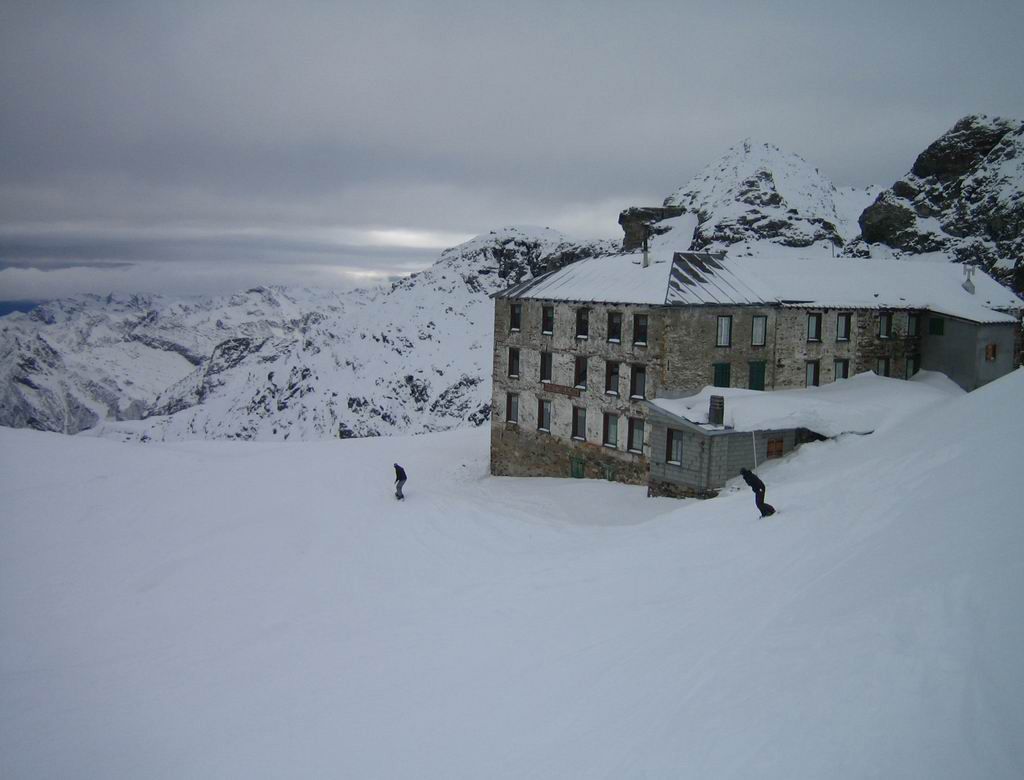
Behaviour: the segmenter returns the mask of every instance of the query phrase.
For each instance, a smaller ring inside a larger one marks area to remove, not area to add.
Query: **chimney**
[[[965,279],[961,286],[969,293],[975,295],[975,287],[972,280],[974,268],[970,266],[964,265],[963,268]]]
[[[649,232],[649,226],[645,226],[645,235],[643,241],[643,255],[642,268],[646,268],[649,267],[649,244],[648,240]]]
[[[717,425],[723,425],[724,421],[724,397],[719,395],[710,396],[709,412],[708,416],[710,424]]]

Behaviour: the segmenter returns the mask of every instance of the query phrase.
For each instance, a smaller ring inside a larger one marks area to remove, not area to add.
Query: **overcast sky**
[[[540,224],[581,237],[617,236],[617,212],[627,205],[656,203],[745,136],[799,153],[839,185],[889,184],[908,170],[918,152],[966,113],[1024,117],[1024,2],[826,2],[480,2],[128,2],[2,1],[0,21],[0,300],[94,291],[225,292],[258,283],[350,284],[421,268],[444,247],[507,224]]]

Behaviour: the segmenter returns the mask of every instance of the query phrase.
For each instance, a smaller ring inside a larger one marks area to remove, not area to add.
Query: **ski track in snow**
[[[295,443],[183,442],[143,445],[0,428],[0,690],[0,775],[6,778],[323,777],[565,778],[570,777],[1020,777],[1024,772],[1024,568],[1018,480],[1024,370],[973,393],[901,410],[875,433],[813,444],[759,469],[779,516],[758,521],[751,494],[741,484],[706,502],[645,498],[645,488],[592,481],[488,477],[486,430],[381,439]],[[409,472],[405,503],[394,501],[391,464],[397,459]]]

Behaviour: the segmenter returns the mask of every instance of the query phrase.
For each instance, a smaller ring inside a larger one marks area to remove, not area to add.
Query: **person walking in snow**
[[[742,468],[740,472],[744,481],[750,486],[755,495],[755,504],[759,511],[762,518],[775,514],[775,508],[765,502],[766,487],[762,481],[752,472],[748,469]]]
[[[396,489],[395,494],[397,500],[404,500],[402,489],[407,479],[406,471],[398,463],[394,463],[396,477],[395,482]]]

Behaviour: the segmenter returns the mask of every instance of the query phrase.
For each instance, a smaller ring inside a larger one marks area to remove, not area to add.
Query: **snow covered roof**
[[[964,288],[963,265],[932,260],[842,259],[778,256],[730,257],[723,253],[677,252],[666,246],[657,246],[649,252],[650,267],[642,267],[642,253],[586,259],[502,291],[495,297],[653,305],[761,305],[772,304],[821,308],[918,308],[977,322],[1013,322],[1014,318],[997,310],[1024,309],[1024,301],[980,270],[973,275],[974,294]]]
[[[921,371],[910,381],[881,377],[869,372],[819,387],[765,392],[737,388],[705,387],[699,394],[679,399],[653,399],[650,404],[709,432],[781,430],[805,428],[830,437],[845,433],[872,433],[888,419],[900,417],[936,401],[960,395],[965,392],[944,375],[936,372]],[[725,403],[724,426],[708,424],[710,395],[723,395]]]

